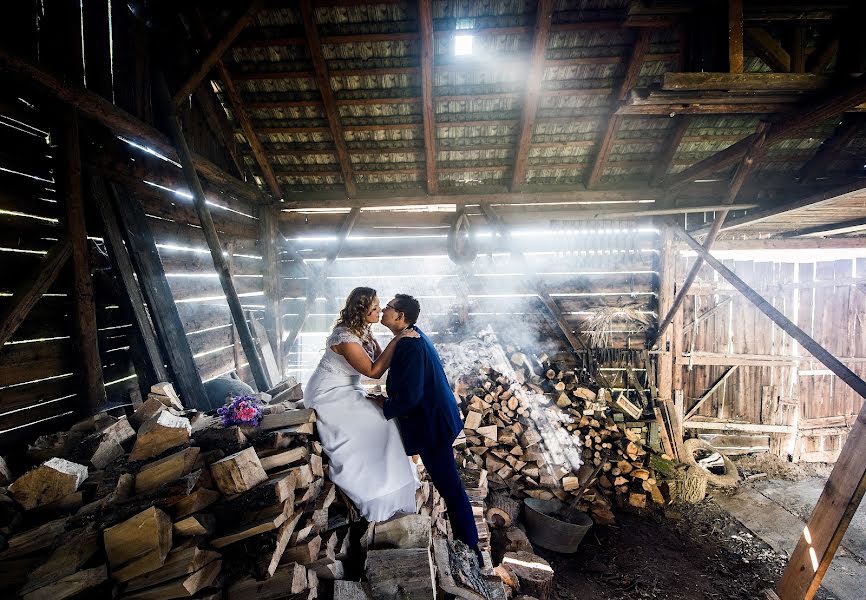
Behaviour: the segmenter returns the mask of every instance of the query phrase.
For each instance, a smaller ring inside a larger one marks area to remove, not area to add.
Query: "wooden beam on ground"
[[[282,323],[280,307],[281,303],[281,285],[279,261],[279,251],[283,244],[278,244],[279,233],[277,216],[278,206],[273,206],[261,207],[259,217],[260,231],[259,236],[260,246],[262,254],[263,286],[265,297],[265,326],[271,346],[276,353],[276,360],[280,373],[284,373],[284,365],[282,347]]]
[[[126,247],[123,242],[123,236],[120,229],[120,222],[109,198],[107,189],[103,180],[96,176],[90,176],[91,195],[103,222],[103,229],[113,268],[125,294],[128,299],[138,333],[142,340],[152,381],[144,383],[148,386],[156,383],[170,380],[159,346],[151,319],[147,312],[146,301],[134,273],[134,269]]]
[[[74,108],[67,108],[65,114],[62,146],[66,152],[62,167],[62,194],[65,201],[66,217],[72,250],[73,274],[72,298],[76,315],[74,326],[76,335],[74,345],[81,370],[79,374],[84,392],[81,405],[86,414],[93,414],[97,407],[105,403],[106,397],[102,371],[102,361],[99,353],[93,284],[91,274],[83,192],[78,113]]]
[[[677,151],[691,123],[692,116],[687,115],[677,115],[674,119],[676,120],[669,137],[666,141],[659,159],[654,169],[654,173],[652,177],[652,185],[655,186],[662,182],[670,169]]]
[[[511,190],[515,191],[525,184],[529,150],[535,126],[539,93],[543,79],[547,45],[550,29],[554,2],[550,0],[539,0],[537,6],[532,48],[530,56],[530,66],[527,79],[515,154],[511,185]]]
[[[618,103],[623,102],[636,83],[642,66],[644,57],[648,50],[653,31],[648,29],[640,29],[637,34],[623,80],[618,89],[615,100]],[[608,121],[588,176],[586,180],[587,189],[595,187],[601,179],[607,158],[617,132],[624,118],[616,114],[614,110]]]
[[[433,95],[434,63],[434,47],[432,9],[432,0],[418,0],[418,17],[420,29],[421,55],[421,81],[425,160],[426,179],[427,183],[426,189],[428,194],[438,194],[437,151],[435,116]]]
[[[729,221],[722,227],[720,231],[728,231],[756,224],[767,220],[776,218],[787,213],[805,208],[814,208],[850,197],[865,195],[866,181],[861,180],[854,181],[832,189],[809,195],[799,200],[757,211]],[[709,231],[708,226],[689,231],[692,235],[699,236]]]
[[[722,387],[727,379],[739,368],[736,364],[727,369],[717,380],[711,387],[694,405],[684,416],[684,420],[688,420],[692,416],[698,412],[698,411],[703,405],[716,391]]]
[[[21,283],[13,290],[12,303],[4,314],[0,315],[0,347],[10,340],[35,305],[47,291],[56,279],[58,275],[73,251],[68,233],[52,246],[39,266],[39,270],[32,279]]]
[[[176,305],[173,299],[148,221],[139,202],[114,183],[109,183],[109,190],[113,200],[115,212],[123,226],[123,236],[158,336],[162,344],[171,374],[171,379],[186,408],[205,409],[209,406]]]
[[[813,156],[801,169],[799,175],[801,184],[810,184],[818,177],[825,174],[832,162],[838,159],[847,146],[854,138],[866,120],[866,115],[859,113],[849,113],[842,116],[841,122],[836,128],[832,136],[821,144]]]
[[[746,27],[744,34],[745,40],[759,58],[774,72],[784,72],[786,73],[791,71],[791,58],[788,52],[764,29],[757,27]]]
[[[217,60],[215,65],[237,121],[241,127],[258,165],[271,192],[277,200],[282,199],[283,193],[257,133],[253,128],[252,123],[244,106],[240,93],[235,85],[227,68],[222,60]]]
[[[866,101],[866,75],[860,75],[843,89],[829,96],[813,102],[779,118],[773,125],[768,133],[766,143],[768,147],[784,139],[791,137],[817,125],[821,124]],[[732,165],[749,150],[755,134],[699,162],[680,173],[668,177],[665,181],[668,188],[675,189],[702,177],[726,168]]]
[[[0,48],[0,71],[7,72],[22,78],[54,97],[77,108],[81,115],[102,124],[113,132],[143,146],[151,148],[172,159],[177,159],[177,154],[169,138],[151,126],[143,122],[96,94],[77,86],[69,84],[50,73]],[[254,186],[240,181],[200,155],[194,155],[193,160],[196,170],[213,184],[243,199],[257,204],[262,201],[262,193]]]
[[[227,301],[257,388],[261,390],[268,390],[272,385],[264,369],[231,277],[200,181],[193,165],[193,159],[175,111],[175,107],[162,74],[157,76],[156,95],[166,116],[188,186],[193,196],[193,203],[213,260],[214,268],[217,273]]]
[[[174,96],[175,104],[180,105],[199,85],[209,72],[221,59],[231,45],[252,20],[255,15],[261,8],[263,4],[263,0],[250,0],[239,6],[228,16],[225,28],[210,40],[207,46],[202,52],[199,58],[199,62],[192,68],[189,75]]]
[[[771,128],[767,122],[760,122],[756,133],[752,138],[749,150],[747,151],[733,176],[724,200],[725,204],[733,204],[740,190],[759,159],[764,153],[766,139]],[[694,281],[703,265],[702,258],[698,256],[691,268],[677,294],[668,312],[659,324],[658,329],[659,338],[669,325],[680,308]],[[709,232],[704,242],[704,249],[709,250],[714,242],[730,210],[726,209],[717,213]]]
[[[300,7],[304,25],[307,45],[315,71],[315,78],[321,94],[324,110],[328,120],[330,132],[334,141],[336,152],[340,166],[346,192],[349,197],[354,197],[357,192],[351,160],[348,152],[337,106],[331,85],[329,71],[322,51],[322,47],[310,0],[301,0]]]
[[[813,598],[866,491],[866,403],[864,401],[846,442],[803,533],[800,537],[776,590],[781,600],[800,600]],[[682,228],[675,226],[674,232],[703,258],[713,268],[759,309],[861,397],[866,399],[866,383],[834,356],[798,327],[707,251]]]
[[[744,60],[743,54],[744,50],[743,11],[743,0],[728,0],[728,38],[729,46],[728,50],[729,60],[729,73],[742,73]]]

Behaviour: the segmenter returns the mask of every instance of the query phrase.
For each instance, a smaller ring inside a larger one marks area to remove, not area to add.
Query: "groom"
[[[389,419],[397,417],[407,456],[419,454],[433,483],[445,502],[454,538],[464,542],[480,556],[477,546],[478,536],[470,503],[457,471],[452,446],[454,440],[463,427],[455,400],[437,352],[427,336],[415,327],[420,311],[419,302],[411,295],[397,294],[383,309],[381,323],[396,334],[410,326],[420,333],[420,338],[403,338],[397,345],[386,382],[388,398],[381,402],[385,417]]]

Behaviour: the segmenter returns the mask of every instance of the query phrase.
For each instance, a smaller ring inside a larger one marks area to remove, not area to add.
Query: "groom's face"
[[[382,325],[390,329],[402,329],[403,313],[397,311],[394,306],[396,299],[392,299],[383,307],[381,321]]]

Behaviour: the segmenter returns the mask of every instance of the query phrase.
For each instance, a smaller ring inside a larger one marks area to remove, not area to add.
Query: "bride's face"
[[[381,313],[380,302],[377,296],[374,297],[371,305],[366,317],[366,323],[377,323],[380,321]]]

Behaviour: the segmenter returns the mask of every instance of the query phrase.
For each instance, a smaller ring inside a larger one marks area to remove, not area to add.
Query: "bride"
[[[380,407],[368,399],[360,382],[361,376],[379,379],[388,368],[399,340],[405,337],[420,337],[412,328],[405,330],[391,339],[383,351],[371,333],[371,325],[380,321],[381,309],[376,290],[366,287],[357,287],[350,293],[327,341],[325,353],[307,384],[304,395],[304,406],[316,410],[318,434],[330,461],[329,477],[355,504],[363,516],[370,521],[385,521],[399,512],[415,513],[415,492],[419,485],[416,468],[405,452],[400,434],[394,421],[386,420]]]

